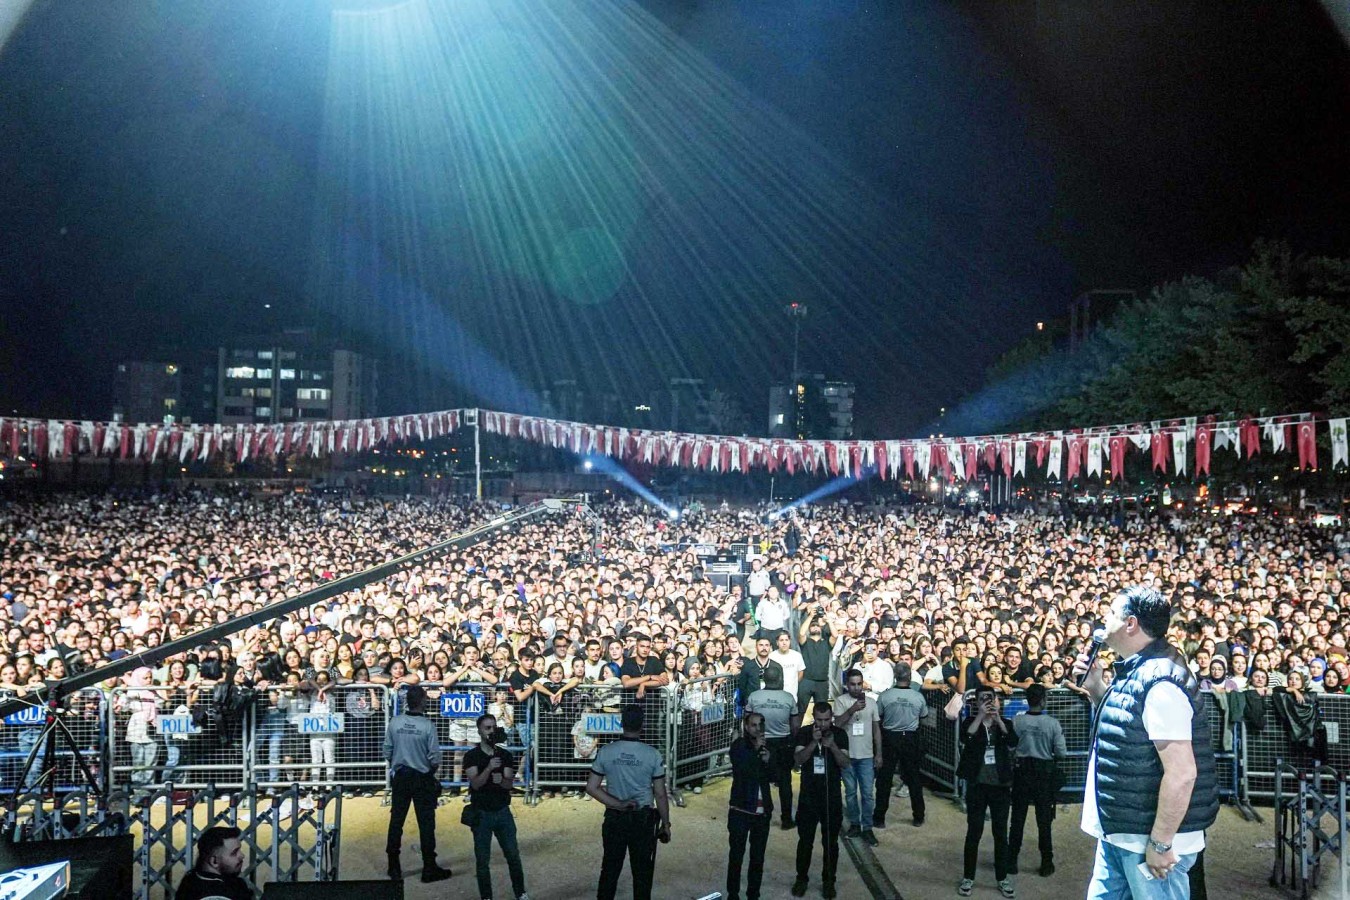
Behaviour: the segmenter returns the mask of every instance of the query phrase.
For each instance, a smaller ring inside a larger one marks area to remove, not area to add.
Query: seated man
[[[239,874],[243,868],[243,854],[240,839],[240,832],[238,828],[217,826],[205,829],[197,842],[195,865],[184,877],[174,893],[176,900],[254,900],[253,890]]]

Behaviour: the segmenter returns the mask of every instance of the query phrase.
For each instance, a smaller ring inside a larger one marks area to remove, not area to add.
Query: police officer
[[[912,682],[912,670],[909,663],[899,662],[894,667],[894,685],[880,693],[877,699],[878,712],[881,718],[883,749],[883,764],[878,771],[874,828],[884,828],[891,797],[891,788],[897,769],[903,783],[908,787],[914,826],[921,827],[925,820],[925,806],[922,788],[921,762],[923,758],[919,724],[927,709],[924,697]]]
[[[663,761],[660,752],[640,740],[644,719],[643,705],[630,702],[621,712],[622,739],[603,746],[595,759],[586,787],[586,793],[606,807],[602,831],[603,855],[596,900],[614,900],[626,854],[631,864],[634,900],[650,900],[651,896],[658,836],[662,842],[670,841],[671,827]]]
[[[1054,874],[1052,831],[1056,796],[1062,783],[1057,762],[1066,756],[1067,750],[1062,726],[1057,720],[1045,713],[1046,687],[1034,683],[1025,691],[1029,710],[1015,719],[1015,727],[1019,738],[1016,751],[1009,836],[1009,873],[1018,874],[1018,860],[1028,808],[1034,804],[1041,861],[1038,874],[1044,877]]]
[[[427,695],[423,688],[414,684],[407,688],[405,698],[406,711],[394,717],[389,723],[383,743],[383,751],[392,771],[392,792],[391,815],[387,838],[388,872],[391,879],[401,879],[400,850],[404,825],[410,804],[414,807],[419,832],[423,862],[422,881],[427,883],[445,880],[452,876],[452,870],[437,865],[435,849],[435,815],[440,786],[434,774],[441,763],[441,751],[435,728],[425,717]]]
[[[772,756],[774,779],[777,785],[781,812],[781,826],[784,831],[796,827],[793,818],[793,790],[792,781],[794,738],[800,724],[796,699],[783,688],[784,673],[781,668],[771,666],[763,672],[764,687],[751,693],[745,704],[746,711],[763,714],[765,740]]]

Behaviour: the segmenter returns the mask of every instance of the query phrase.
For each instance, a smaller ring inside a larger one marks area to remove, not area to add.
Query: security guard
[[[621,712],[622,739],[603,746],[595,759],[586,788],[586,793],[606,806],[602,832],[603,856],[596,900],[614,900],[625,857],[629,858],[632,869],[634,900],[650,900],[651,896],[658,836],[662,843],[670,841],[671,827],[663,761],[659,751],[640,740],[644,719],[643,705],[630,702]]]
[[[1044,878],[1054,873],[1052,834],[1056,795],[1063,782],[1057,762],[1066,756],[1067,750],[1062,725],[1044,711],[1046,687],[1034,683],[1025,691],[1029,710],[1015,719],[1015,726],[1019,739],[1016,751],[1009,834],[1009,873],[1018,874],[1018,861],[1028,808],[1034,805],[1041,862],[1038,874]]]
[[[926,700],[912,682],[911,664],[900,662],[894,666],[894,685],[878,695],[877,704],[881,721],[884,756],[883,764],[877,774],[877,789],[874,828],[883,828],[891,799],[891,788],[897,769],[904,785],[908,786],[914,826],[921,827],[925,820],[925,805],[922,789],[921,765],[923,756],[919,725],[927,710]]]
[[[774,778],[777,785],[781,810],[781,826],[784,831],[795,827],[793,816],[793,787],[792,782],[794,739],[801,722],[797,710],[797,699],[783,688],[784,673],[780,667],[768,667],[763,674],[764,687],[751,693],[745,704],[746,711],[760,713],[764,718],[764,735],[773,759]]]
[[[406,689],[405,702],[407,711],[396,716],[389,723],[383,743],[383,751],[392,771],[392,793],[391,816],[387,837],[388,873],[391,879],[401,880],[400,849],[404,826],[410,803],[414,807],[420,838],[423,861],[422,883],[436,882],[451,878],[452,870],[437,865],[435,849],[435,815],[440,786],[434,774],[441,763],[441,751],[434,725],[425,718],[427,695],[423,688],[413,684]]]

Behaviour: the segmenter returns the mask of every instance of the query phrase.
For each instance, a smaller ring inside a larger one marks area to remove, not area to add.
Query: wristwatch
[[[1166,843],[1154,840],[1150,838],[1148,841],[1148,847],[1158,854],[1165,854],[1172,850],[1172,843]]]

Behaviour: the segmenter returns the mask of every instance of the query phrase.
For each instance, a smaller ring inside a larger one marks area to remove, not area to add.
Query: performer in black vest
[[[1214,757],[1206,718],[1198,699],[1198,683],[1180,654],[1166,642],[1171,610],[1167,598],[1151,587],[1135,585],[1116,598],[1105,626],[1107,646],[1117,653],[1115,679],[1107,689],[1098,666],[1089,666],[1089,653],[1082,654],[1073,668],[1098,705],[1082,813],[1082,829],[1099,839],[1089,897],[1190,898],[1188,873],[1205,844],[1204,830],[1215,821],[1218,808]]]

